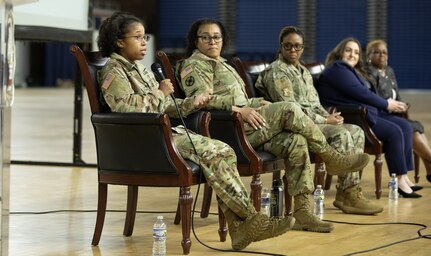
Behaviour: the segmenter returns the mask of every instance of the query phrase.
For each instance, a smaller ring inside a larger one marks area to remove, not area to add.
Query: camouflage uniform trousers
[[[340,126],[325,124],[318,124],[318,126],[326,138],[328,143],[336,150],[341,153],[363,153],[364,143],[365,145],[364,134],[362,130],[359,126],[349,124],[344,124]],[[359,172],[354,172],[342,175],[338,175],[338,186],[344,190],[360,183],[360,176]]]
[[[262,107],[259,111],[261,115],[265,118],[267,125],[255,131],[249,124],[245,123],[245,128],[249,141],[252,146],[263,146],[263,149],[275,155],[283,158],[285,163],[289,194],[292,196],[305,193],[310,193],[314,190],[313,177],[309,155],[309,150],[316,153],[322,152],[323,148],[328,144],[325,137],[318,127],[302,110],[297,104],[288,102],[277,102]]]
[[[189,132],[192,141],[197,151],[197,156],[187,135],[176,133],[173,134],[174,142],[181,156],[185,159],[190,160],[200,165],[203,173],[207,181],[219,198],[220,206],[224,213],[229,209],[244,220],[248,215],[247,209],[251,203],[248,193],[240,177],[236,167],[236,155],[233,149],[226,144],[220,141]]]

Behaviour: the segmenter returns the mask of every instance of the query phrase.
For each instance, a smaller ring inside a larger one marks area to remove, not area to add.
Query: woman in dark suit
[[[339,43],[328,55],[326,61],[326,68],[319,78],[319,82],[317,87],[322,104],[326,106],[343,105],[361,105],[368,109],[368,120],[372,127],[373,131],[379,139],[383,142],[386,161],[390,173],[396,173],[398,179],[399,193],[405,197],[414,198],[422,197],[412,190],[417,187],[408,179],[407,171],[414,169],[412,153],[412,138],[413,132],[409,123],[405,119],[390,113],[402,112],[406,110],[407,106],[405,103],[391,99],[383,99],[372,91],[369,84],[366,79],[366,75],[363,69],[363,63],[360,44],[358,40],[354,38],[346,38]]]
[[[397,82],[394,71],[388,64],[388,60],[389,56],[386,42],[382,40],[373,40],[367,44],[366,50],[367,62],[365,69],[368,75],[372,78],[371,83],[375,88],[377,94],[385,99],[390,98],[402,101],[398,88]],[[427,174],[426,177],[429,182],[431,182],[431,148],[429,144],[428,139],[425,134],[423,125],[418,121],[409,119],[408,121],[412,126],[414,132],[413,137],[413,149],[415,153],[421,157],[424,163]]]

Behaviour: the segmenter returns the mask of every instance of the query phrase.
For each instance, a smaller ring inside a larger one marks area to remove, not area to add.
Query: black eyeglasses
[[[304,47],[304,45],[302,44],[295,44],[295,45],[288,43],[281,43],[281,44],[284,49],[284,50],[289,51],[293,49],[296,49],[294,50],[299,51],[303,49]]]
[[[371,53],[374,55],[388,55],[388,53],[389,52],[385,51],[376,50]]]
[[[222,41],[223,37],[222,35],[217,35],[211,36],[207,35],[203,35],[201,36],[197,36],[197,38],[199,38],[205,43],[209,43],[213,40],[217,43]]]
[[[123,39],[130,38],[136,38],[134,39],[141,43],[145,40],[147,42],[149,41],[151,37],[148,35],[145,35],[141,36],[126,36],[122,37]]]

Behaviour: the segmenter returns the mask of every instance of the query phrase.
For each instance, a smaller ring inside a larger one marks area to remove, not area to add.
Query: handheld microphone
[[[151,65],[151,69],[155,75],[156,77],[159,81],[159,82],[165,79],[166,79],[166,78],[163,72],[161,65],[158,63],[156,62]]]
[[[165,79],[167,79],[166,78],[163,72],[161,65],[158,63],[156,62],[151,65],[151,69],[155,75],[158,81],[159,82]],[[174,101],[175,103],[175,97],[173,93],[170,94],[171,97]]]

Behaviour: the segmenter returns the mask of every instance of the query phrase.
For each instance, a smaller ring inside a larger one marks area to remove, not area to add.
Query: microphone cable
[[[427,229],[427,225],[419,223],[405,222],[393,222],[371,223],[365,223],[347,222],[341,221],[327,220],[323,220],[332,223],[343,224],[360,226],[387,225],[406,225],[417,226],[421,227],[421,228],[417,230],[417,232],[418,236],[411,238],[404,239],[386,244],[372,248],[364,250],[353,252],[346,254],[342,255],[345,256],[350,256],[369,252],[378,250],[389,247],[395,245],[411,241],[423,238],[424,239],[431,239],[431,234],[422,234],[423,230]]]

